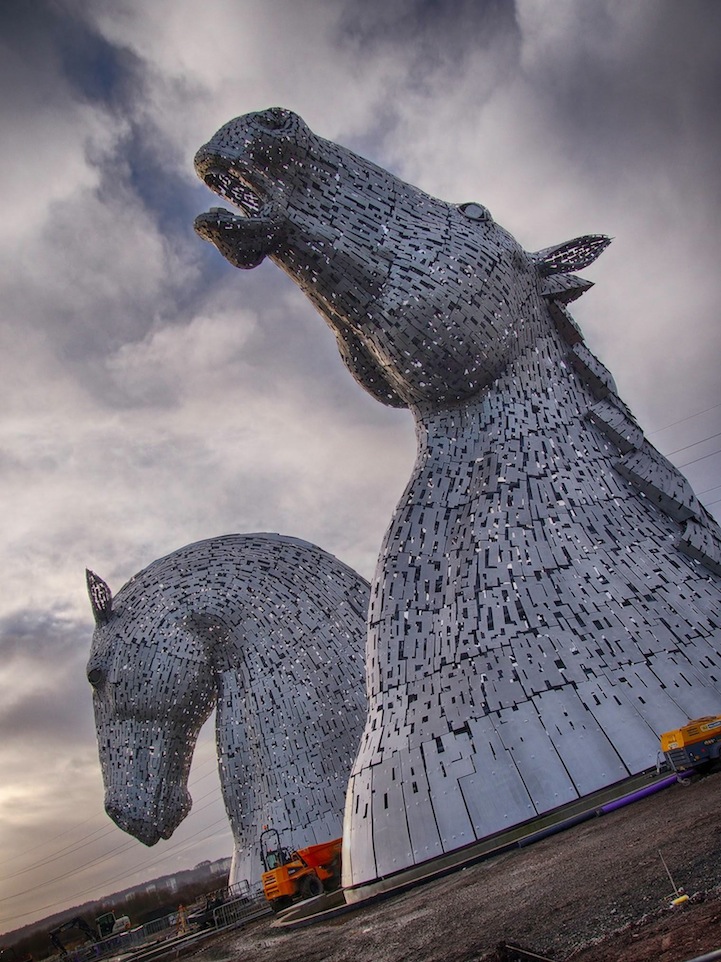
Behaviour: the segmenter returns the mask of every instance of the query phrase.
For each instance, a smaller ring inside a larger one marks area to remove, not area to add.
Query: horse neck
[[[565,359],[569,348],[555,331],[549,330],[537,337],[533,344],[518,353],[496,380],[477,395],[439,409],[414,408],[418,449],[415,471],[431,476],[444,488],[450,481],[456,486],[472,479],[484,464],[486,477],[494,471],[499,478],[512,472],[517,481],[527,472],[537,479],[551,483],[550,471],[546,478],[539,474],[537,464],[554,460],[555,446],[568,439],[573,425],[574,437],[583,436],[589,428],[583,417],[593,401]],[[461,470],[463,465],[476,465],[472,474]]]

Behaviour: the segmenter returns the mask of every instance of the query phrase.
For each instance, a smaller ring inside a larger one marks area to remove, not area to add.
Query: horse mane
[[[568,348],[566,359],[596,400],[584,415],[618,451],[613,463],[618,473],[631,484],[639,496],[647,499],[673,520],[683,526],[674,546],[682,553],[702,564],[716,575],[721,574],[721,528],[697,498],[685,476],[650,443],[627,406],[618,395],[615,382],[609,370],[588,348],[581,330],[565,306],[593,286],[592,282],[565,272],[567,267],[580,268],[587,266],[611,241],[601,235],[592,235],[532,254],[542,279],[541,294],[547,302],[552,320]]]

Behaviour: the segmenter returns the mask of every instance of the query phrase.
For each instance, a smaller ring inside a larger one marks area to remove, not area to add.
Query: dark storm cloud
[[[8,51],[0,71],[3,87],[14,94],[3,99],[3,121],[8,139],[28,153],[26,163],[17,148],[12,159],[21,177],[15,191],[36,195],[35,207],[44,206],[42,230],[22,236],[39,212],[28,205],[16,215],[23,227],[8,258],[3,302],[6,317],[23,319],[24,326],[38,331],[80,383],[95,372],[82,368],[89,357],[102,356],[121,344],[142,337],[160,316],[182,321],[184,308],[194,309],[196,271],[179,269],[180,262],[202,261],[205,254],[191,228],[197,205],[178,171],[179,165],[158,125],[139,107],[150,79],[145,66],[129,48],[108,42],[92,25],[81,2],[39,2],[35,4],[10,3],[2,6],[2,37]],[[178,266],[178,276],[171,279],[172,265]]]
[[[5,48],[17,56],[18,60],[27,66],[35,79],[34,85],[18,84],[14,86],[12,98],[4,98],[3,108],[11,115],[20,113],[26,107],[28,95],[32,95],[38,87],[44,87],[44,94],[51,94],[53,86],[49,79],[57,75],[60,59],[57,48],[57,37],[64,27],[62,19],[57,16],[52,6],[42,0],[33,4],[25,3],[21,0],[9,0],[0,6],[0,41]],[[6,56],[3,61],[8,62]]]
[[[4,46],[22,63],[26,77],[12,85],[13,96],[3,100],[3,109],[11,116],[21,114],[32,98],[40,96],[55,101],[69,88],[79,100],[111,106],[122,104],[124,91],[128,91],[137,61],[131,53],[105,41],[78,12],[59,0],[36,0],[32,4],[19,0],[6,0],[0,7],[0,37]]]
[[[464,0],[451,4],[438,0],[401,0],[391,3],[379,0],[361,4],[347,3],[342,6],[337,35],[340,49],[353,58],[357,71],[363,63],[372,71],[374,63],[392,62],[395,67],[376,102],[371,124],[356,133],[356,148],[361,152],[382,150],[382,141],[404,118],[412,102],[426,99],[438,104],[442,116],[444,95],[452,99],[458,87],[468,86],[468,64],[482,59],[490,68],[475,88],[475,99],[466,120],[473,124],[477,119],[478,111],[494,87],[501,84],[517,69],[521,39],[513,4],[503,0]],[[432,125],[434,117],[425,117],[424,122]]]
[[[69,745],[86,743],[93,738],[91,693],[83,670],[89,654],[92,625],[90,617],[83,623],[59,614],[42,610],[26,610],[0,619],[0,663],[5,672],[12,672],[16,680],[14,685],[5,687],[0,712],[0,740],[6,749],[11,744],[14,752],[29,751],[40,744],[45,749],[52,745],[64,752]]]
[[[480,200],[531,250],[594,229],[617,235],[613,245],[588,275],[599,284],[572,312],[618,380],[626,400],[660,426],[718,401],[719,117],[717,107],[721,6],[701,1],[529,0],[484,2],[233,0],[142,0],[18,0],[0,7],[5,57],[0,63],[9,172],[4,178],[0,408],[7,423],[0,452],[6,581],[0,625],[4,786],[11,795],[9,821],[0,802],[3,853],[21,851],[24,811],[51,842],[58,825],[102,814],[102,797],[85,664],[92,628],[82,569],[94,567],[115,589],[152,560],[194,540],[232,531],[276,530],[313,540],[370,576],[386,523],[411,469],[413,420],[378,404],[357,387],[340,361],[333,336],[293,284],[269,262],[252,272],[236,271],[192,233],[193,216],[218,201],[193,174],[192,155],[220,124],[245,111],[278,103],[296,109],[320,135],[338,140],[446,200]],[[683,422],[679,439],[665,432],[668,451],[719,431],[713,409],[704,421]],[[133,871],[146,865],[134,849]]]
[[[0,707],[0,732],[3,739],[12,739],[15,752],[31,751],[34,746],[42,745],[44,751],[53,746],[65,753],[69,745],[91,745],[95,736],[90,686],[86,682],[82,691],[76,685],[68,685],[68,679],[61,670],[55,673],[50,671],[48,682],[34,689],[31,697]]]
[[[632,4],[624,10],[616,3],[580,4],[566,8],[574,22],[574,43],[556,42],[550,30],[545,55],[527,66],[546,114],[552,121],[551,135],[562,138],[566,149],[612,181],[618,174],[617,162],[662,165],[671,176],[711,178],[712,190],[717,202],[718,160],[721,130],[718,117],[718,92],[721,88],[721,6],[701,0],[681,4],[668,0]]]
[[[513,4],[503,0],[460,0],[451,4],[438,0],[399,0],[390,4],[381,0],[370,0],[362,5],[345,3],[339,25],[339,40],[360,53],[379,47],[391,46],[401,50],[408,84],[431,83],[435,74],[440,68],[462,74],[466,58],[490,50],[499,43],[505,43],[511,35],[519,45],[520,38]]]
[[[85,653],[85,646],[89,651],[88,623],[78,623],[50,611],[25,609],[0,619],[0,662],[7,667],[14,659],[35,660],[39,669],[54,666],[64,672],[70,662],[74,662]]]
[[[114,87],[111,79],[115,74],[115,50],[89,28],[84,20],[69,13],[66,6],[54,0],[36,0],[30,4],[20,0],[6,0],[0,7],[0,30],[5,43],[38,66],[44,62],[49,70],[56,69],[59,63],[77,79],[85,94],[91,98],[105,99]]]

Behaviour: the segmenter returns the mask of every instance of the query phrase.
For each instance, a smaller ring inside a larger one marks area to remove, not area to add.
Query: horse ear
[[[585,235],[557,245],[535,252],[531,256],[538,267],[541,276],[545,276],[583,269],[595,261],[611,242],[612,238],[605,235]]]
[[[92,609],[96,624],[99,625],[106,623],[109,619],[112,613],[112,595],[109,586],[98,576],[93,572],[86,568],[86,581]]]

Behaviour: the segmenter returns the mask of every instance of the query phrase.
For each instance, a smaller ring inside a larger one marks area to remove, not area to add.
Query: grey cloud
[[[1,355],[3,420],[4,588],[0,618],[0,651],[12,698],[5,701],[4,785],[18,788],[11,821],[0,806],[0,829],[27,837],[16,818],[23,799],[32,798],[38,829],[103,813],[84,666],[93,626],[82,576],[87,564],[116,588],[154,559],[196,539],[233,531],[274,530],[310,539],[370,576],[386,524],[409,474],[413,455],[412,423],[406,413],[383,408],[360,391],[344,369],[330,332],[287,279],[270,262],[249,273],[234,270],[192,233],[192,217],[215,201],[191,170],[193,152],[222,122],[249,109],[280,103],[298,110],[320,135],[335,138],[447,200],[480,200],[531,249],[596,229],[617,235],[611,248],[587,274],[599,284],[572,310],[646,428],[656,428],[718,402],[719,119],[716,104],[720,11],[707,2],[479,2],[313,3],[208,0],[202,12],[174,0],[63,0],[3,5],[3,36],[18,70],[6,83],[4,132],[17,147],[4,186]],[[661,434],[668,451],[721,429],[717,410]],[[712,459],[687,470],[697,489],[713,486]],[[67,770],[84,765],[70,810],[65,809]],[[47,730],[50,749],[32,752]],[[139,872],[147,864],[135,850],[131,860]]]
[[[462,79],[469,58],[488,56],[501,45],[511,66],[514,62],[513,45],[518,50],[520,38],[513,5],[501,0],[461,0],[450,5],[439,0],[403,0],[389,4],[379,0],[371,0],[361,5],[346,3],[337,27],[340,41],[347,48],[372,60],[379,49],[391,49],[403,63],[405,87],[391,93],[401,96],[420,84],[423,93],[434,95],[433,84],[439,77]]]
[[[91,621],[77,621],[60,612],[25,610],[0,620],[0,654],[4,675],[1,683],[2,701],[0,705],[0,733],[5,755],[4,769],[7,773],[13,762],[6,756],[11,745],[13,753],[24,759],[25,766],[30,768],[39,746],[45,752],[52,746],[60,755],[78,743],[93,744],[91,693],[83,671],[90,647]],[[9,684],[8,677],[15,678]]]
[[[616,174],[614,161],[632,151],[652,167],[656,161],[678,176],[686,177],[698,162],[698,155],[718,154],[719,128],[715,108],[721,75],[717,44],[721,35],[721,11],[718,6],[694,2],[680,6],[670,0],[654,3],[641,3],[629,6],[611,0],[591,5],[560,4],[559,17],[567,16],[570,36],[558,36],[549,28],[543,49],[529,58],[527,70],[552,126],[550,133],[563,139],[566,149],[578,155],[599,174],[606,170],[609,181]],[[538,4],[520,3],[535,15],[526,21],[529,31],[540,21]],[[529,34],[528,45],[534,49],[534,37]],[[711,167],[695,173],[712,174]]]
[[[4,667],[17,658],[33,661],[40,667],[47,667],[55,663],[62,667],[78,657],[78,639],[87,634],[87,625],[68,619],[65,615],[42,609],[37,610],[25,609],[15,614],[6,616],[0,619],[0,656]]]
[[[12,740],[14,751],[31,754],[41,743],[44,750],[53,747],[64,754],[69,744],[85,743],[92,746],[95,737],[90,687],[86,681],[82,691],[74,686],[68,686],[62,672],[54,672],[51,666],[46,671],[48,679],[34,691],[32,697],[0,708],[0,732],[3,739]],[[79,710],[81,699],[85,710]]]

